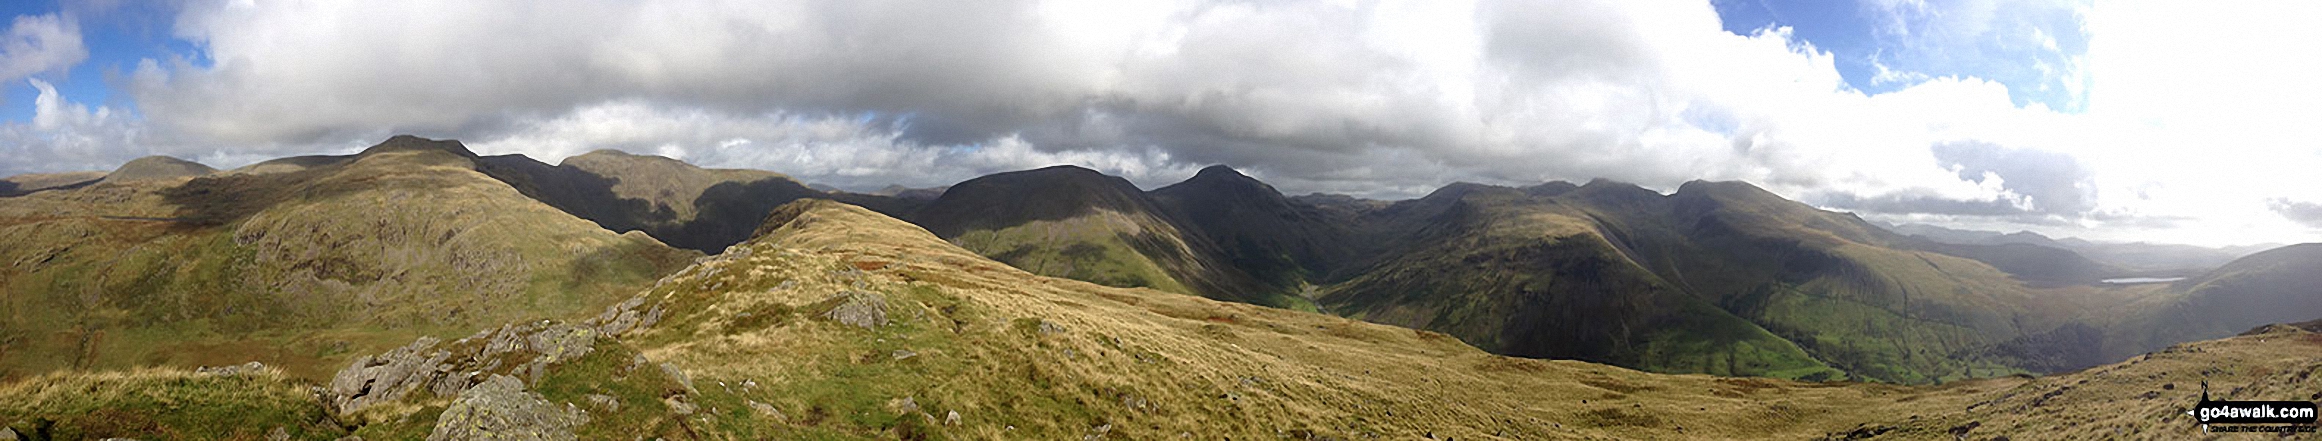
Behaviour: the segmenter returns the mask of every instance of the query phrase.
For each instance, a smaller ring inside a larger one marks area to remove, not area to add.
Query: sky
[[[602,148],[674,157],[705,166],[765,169],[847,189],[938,186],[996,172],[1072,163],[1125,177],[1149,189],[1184,179],[1209,164],[1228,164],[1292,194],[1323,192],[1400,200],[1458,181],[1511,185],[1607,178],[1671,192],[1686,180],[1745,180],[1795,200],[1876,220],[2111,240],[2223,245],[2322,241],[2322,93],[2321,1],[2197,2],[1934,0],[1578,0],[974,1],[799,0],[699,2],[427,0],[385,2],[33,0],[0,3],[0,175],[112,168],[141,155],[171,155],[225,168],[288,155],[349,153],[398,133],[460,140],[482,154],[521,153],[548,162]]]

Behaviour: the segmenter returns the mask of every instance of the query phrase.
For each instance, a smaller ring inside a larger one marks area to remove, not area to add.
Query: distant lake
[[[2100,282],[2110,284],[2135,284],[2158,283],[2166,283],[2184,280],[2186,277],[2165,277],[2161,278],[2147,277],[2133,277],[2129,278],[2123,278],[2105,279]]]

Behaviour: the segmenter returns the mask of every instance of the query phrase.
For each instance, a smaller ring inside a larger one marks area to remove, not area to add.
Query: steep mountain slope
[[[424,334],[455,334],[516,318],[576,313],[600,307],[696,255],[672,249],[640,234],[618,235],[539,203],[476,171],[475,156],[457,143],[398,136],[355,156],[308,158],[197,178],[141,179],[0,199],[0,330],[0,368],[8,378],[57,369],[238,363],[256,358],[300,376],[318,375],[354,351],[376,350]]]
[[[429,435],[650,436],[671,439],[1740,439],[2177,438],[2201,436],[2182,414],[2208,380],[2218,397],[2294,400],[2321,394],[2322,338],[2289,326],[2269,327],[2242,337],[2189,344],[2097,369],[2046,378],[2004,377],[1925,387],[1654,374],[1582,362],[1522,359],[1488,355],[1443,335],[1320,315],[1036,276],[974,255],[922,230],[866,210],[825,201],[800,201],[777,209],[757,238],[665,278],[635,298],[581,322],[523,321],[453,341],[426,339],[345,365],[319,399],[289,396],[309,386],[261,368],[202,374],[174,371],[52,375],[0,388],[0,423],[20,433],[146,437],[206,427],[231,427],[248,440],[279,427],[292,439],[329,439],[348,432],[370,439],[410,439]],[[147,396],[218,410],[215,420],[188,422]]]
[[[1533,200],[1534,196],[1513,188],[1458,184],[1421,199],[1388,208],[1381,223],[1417,226],[1395,251],[1347,282],[1330,287],[1323,302],[1330,310],[1367,320],[1443,331],[1495,352],[1530,357],[1574,358],[1663,371],[1826,378],[1838,374],[1790,343],[1673,286],[1629,258],[1587,218]]]
[[[1350,244],[1352,214],[1291,201],[1271,186],[1224,166],[1203,168],[1191,179],[1150,192],[1157,205],[1174,214],[1192,229],[1218,245],[1230,265],[1280,288],[1297,287],[1311,279],[1320,279],[1345,266],[1355,257]]]
[[[1286,295],[1283,288],[1269,288],[1230,263],[1214,243],[1190,229],[1127,180],[1080,167],[1060,166],[990,175],[954,184],[940,197],[910,215],[913,222],[962,247],[1034,273],[1121,287],[1150,287],[1161,290],[1279,306],[1299,307],[1304,300]]]
[[[2176,282],[2165,291],[2109,313],[2121,320],[2108,324],[2104,355],[2115,356],[2152,350],[2177,342],[2220,337],[2263,324],[2300,321],[2322,316],[2322,244],[2300,244],[2269,250],[2238,259],[2198,277]]]
[[[482,159],[483,171],[521,190],[525,194],[614,231],[642,231],[674,246],[713,254],[744,240],[772,208],[800,198],[834,198],[899,214],[918,204],[916,200],[857,194],[827,194],[780,174],[756,170],[702,168],[667,157],[631,154],[613,150],[599,150],[566,159],[555,167],[516,154]]]
[[[1456,183],[1432,195],[1372,212],[1367,218],[1385,250],[1380,260],[1328,290],[1323,302],[1328,309],[1371,319],[1445,331],[1486,348],[1528,356],[1573,357],[1664,371],[1796,376],[1828,375],[1825,364],[1860,378],[1914,383],[2009,372],[2004,360],[1985,360],[1980,351],[2000,342],[2053,328],[2071,309],[2045,303],[2004,273],[1972,260],[1905,248],[1905,239],[1847,215],[1821,211],[1739,182],[1692,182],[1667,196],[1631,185],[1599,180],[1582,186],[1555,183],[1521,189]]]

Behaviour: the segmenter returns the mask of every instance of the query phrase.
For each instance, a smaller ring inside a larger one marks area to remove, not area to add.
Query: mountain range
[[[2101,283],[2158,269],[2051,244],[1937,238],[1806,205],[1741,182],[1692,181],[1667,194],[1612,180],[1511,187],[1456,182],[1416,200],[1374,201],[1335,195],[1285,196],[1270,185],[1221,165],[1152,191],[1086,168],[1062,166],[984,176],[934,191],[902,189],[869,193],[822,190],[770,171],[705,169],[671,159],[600,150],[550,165],[518,155],[478,156],[456,142],[400,136],[353,155],[291,157],[223,171],[169,158],[140,159],[111,173],[9,177],[0,206],[0,373],[8,430],[98,435],[191,426],[131,411],[130,423],[72,418],[74,408],[136,408],[153,396],[256,408],[233,430],[265,428],[302,437],[419,438],[442,432],[455,417],[544,423],[581,436],[657,433],[665,437],[1152,438],[1192,435],[1457,438],[1940,436],[2046,430],[2094,435],[2113,429],[2158,430],[2166,415],[2136,421],[2100,410],[2190,402],[2191,377],[2247,383],[2247,393],[2316,390],[2301,373],[2322,353],[2309,330],[2263,326],[2322,317],[2311,269],[2322,267],[2322,244],[2285,246],[2222,263],[2175,283]],[[285,398],[309,382],[324,382],[324,403]],[[53,392],[94,387],[155,389],[121,396]],[[2188,379],[2154,391],[2142,387],[2161,374]],[[2063,412],[2076,420],[2041,420],[2010,412]],[[199,373],[171,367],[236,365],[257,366]],[[2145,396],[2133,406],[2107,403],[2114,393]]]

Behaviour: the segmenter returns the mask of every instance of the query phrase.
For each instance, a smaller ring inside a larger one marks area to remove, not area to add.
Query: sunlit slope
[[[906,199],[844,193],[832,194],[813,189],[785,175],[759,170],[703,168],[667,157],[633,154],[612,150],[600,150],[568,158],[553,166],[519,155],[480,158],[481,170],[517,188],[526,195],[617,232],[642,231],[673,246],[714,254],[745,239],[772,208],[800,198],[834,198],[883,210],[893,215],[917,204]]]
[[[1587,437],[1706,438],[1806,437],[1820,435],[1866,415],[1862,406],[1909,390],[1878,385],[1815,385],[1770,380],[1658,375],[1581,362],[1520,359],[1487,354],[1440,334],[1144,289],[1125,289],[1032,275],[955,247],[911,225],[843,204],[804,200],[778,210],[763,237],[679,273],[648,292],[637,310],[663,308],[659,324],[623,337],[653,360],[670,362],[691,377],[718,425],[738,438],[815,436],[1001,439],[1225,437],[1263,439],[1278,437],[1520,439]],[[780,414],[744,411],[752,401],[766,404]]]
[[[2322,335],[2289,325],[2268,325],[2226,339],[2181,343],[2121,361],[2068,373],[2027,380],[2014,379],[1978,381],[1984,394],[1970,403],[1943,405],[1919,402],[1909,395],[1894,400],[1886,417],[1861,423],[1848,433],[1870,435],[1854,439],[2070,439],[2127,439],[2144,440],[2277,438],[2270,435],[2204,433],[2194,418],[2185,413],[2202,399],[2204,382],[2211,399],[2258,401],[2314,401],[2322,395]]]
[[[2322,394],[2312,374],[2322,366],[2322,337],[2283,326],[2229,339],[2191,343],[2101,368],[2044,378],[2006,377],[1918,386],[1655,374],[1584,362],[1535,360],[1489,355],[1441,334],[1143,289],[1114,288],[1030,274],[961,250],[916,227],[860,208],[824,201],[800,201],[777,209],[756,239],[662,279],[639,296],[579,321],[522,321],[450,341],[429,338],[346,365],[328,385],[258,371],[199,373],[169,370],[61,374],[0,386],[0,423],[16,431],[164,439],[194,431],[250,440],[279,430],[291,439],[332,439],[345,432],[372,439],[532,434],[585,439],[641,435],[670,439],[1850,439],[2183,439],[2200,430],[2181,415],[2207,379],[2219,398],[2296,399]],[[201,406],[200,419],[170,405]]]
[[[1552,211],[1530,201],[1532,196],[1509,187],[1443,191],[1428,199],[1457,198],[1427,219],[1427,225],[1390,257],[1330,290],[1324,302],[1332,311],[1372,321],[1443,331],[1498,353],[1530,357],[1574,358],[1661,371],[1764,376],[1830,378],[1838,374],[1794,345],[1673,286],[1623,254],[1588,219]]]
[[[1996,344],[2056,327],[2073,308],[2037,296],[2009,275],[1981,262],[1903,247],[1902,239],[1848,215],[1821,211],[1739,182],[1694,182],[1667,196],[1631,185],[1601,180],[1584,185],[1547,185],[1522,189],[1465,184],[1376,211],[1367,218],[1384,249],[1375,262],[1329,290],[1326,308],[1368,319],[1445,331],[1502,353],[1598,360],[1652,370],[1824,378],[1834,375],[1825,365],[1860,379],[1917,382],[2012,373],[2011,361],[1983,354]]]
[[[119,368],[128,366],[226,364],[257,360],[282,367],[294,376],[316,376],[351,354],[397,345],[419,334],[453,335],[513,319],[585,313],[617,299],[691,258],[640,234],[618,235],[543,205],[476,171],[473,156],[455,142],[398,137],[355,156],[308,158],[212,176],[144,179],[0,199],[0,310],[0,366],[9,377],[67,368]]]
[[[912,215],[912,221],[964,248],[1034,273],[1121,287],[1149,287],[1167,291],[1278,306],[1309,308],[1302,299],[1287,295],[1288,288],[1264,286],[1226,259],[1213,243],[1186,228],[1128,181],[1079,167],[1059,166],[1033,170],[995,174],[958,183]]]
[[[83,172],[71,172],[18,175],[0,178],[0,197],[18,196],[44,190],[76,188],[92,184],[106,176],[106,172],[85,171]]]

